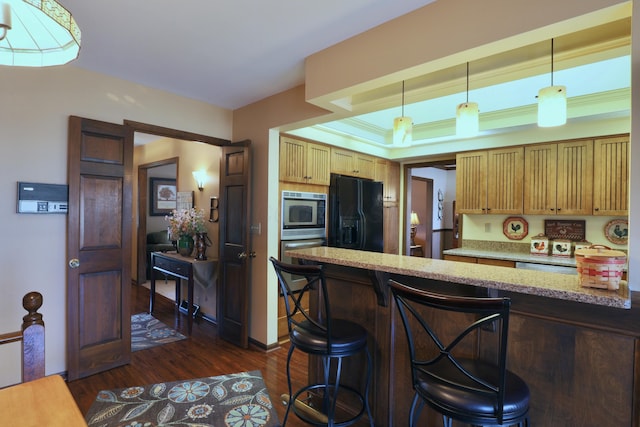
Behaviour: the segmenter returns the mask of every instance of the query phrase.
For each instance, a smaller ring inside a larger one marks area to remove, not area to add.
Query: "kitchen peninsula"
[[[412,393],[406,343],[401,323],[387,289],[387,280],[391,278],[407,284],[440,292],[463,295],[509,296],[512,301],[509,338],[509,368],[525,379],[531,390],[531,425],[544,426],[560,425],[567,426],[640,426],[640,296],[630,293],[625,281],[617,291],[581,288],[576,276],[456,262],[325,247],[288,251],[298,259],[323,264],[330,294],[333,315],[355,321],[366,327],[371,338],[369,343],[374,365],[371,399],[376,426],[406,426]],[[484,330],[477,338],[478,347],[470,350],[480,357],[489,357],[495,350],[492,331]],[[457,314],[436,319],[439,327],[448,328],[454,325]],[[317,365],[311,363],[310,376],[318,375]],[[315,307],[313,294],[309,306],[313,313]],[[358,385],[358,378],[350,378],[351,383]],[[425,416],[434,419],[435,415],[426,411]]]

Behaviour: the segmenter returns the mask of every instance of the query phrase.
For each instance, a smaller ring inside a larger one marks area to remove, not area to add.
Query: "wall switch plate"
[[[250,228],[251,234],[261,235],[261,223],[257,223],[259,224],[252,224]]]

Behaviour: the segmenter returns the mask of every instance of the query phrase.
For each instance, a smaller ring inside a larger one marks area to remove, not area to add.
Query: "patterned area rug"
[[[260,372],[260,370],[234,374],[111,390],[100,391],[85,417],[89,426],[113,427],[118,426],[179,426],[220,427],[224,426],[239,427],[259,426],[263,427],[280,426],[279,420],[268,393]]]
[[[178,341],[187,338],[185,336],[161,322],[150,314],[146,313],[132,315],[131,320],[131,351],[133,352],[150,348],[156,346]]]

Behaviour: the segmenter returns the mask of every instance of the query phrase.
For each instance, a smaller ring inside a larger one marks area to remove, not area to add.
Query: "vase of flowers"
[[[173,210],[172,214],[165,217],[166,220],[169,221],[169,232],[171,240],[176,240],[177,252],[184,256],[191,256],[194,248],[194,235],[201,233],[205,233],[206,229],[204,215],[204,210],[197,210],[193,208],[187,209]]]

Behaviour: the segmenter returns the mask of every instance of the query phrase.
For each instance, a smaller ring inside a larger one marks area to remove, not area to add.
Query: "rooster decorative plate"
[[[521,240],[528,235],[528,223],[524,218],[520,217],[509,217],[504,221],[503,226],[503,232],[506,237],[511,240]]]
[[[615,244],[626,245],[628,241],[628,221],[625,219],[615,219],[610,221],[605,225],[604,232],[606,238],[611,242]]]

